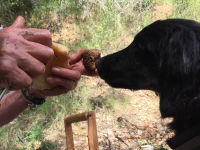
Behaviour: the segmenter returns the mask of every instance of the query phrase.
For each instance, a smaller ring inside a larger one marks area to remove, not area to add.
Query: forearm
[[[23,96],[22,96],[20,91],[12,91],[13,92],[9,92],[7,95],[6,94],[3,98],[0,103],[0,126],[2,126],[7,123],[8,123],[17,117],[20,113],[24,111],[28,106],[27,102],[24,100]]]

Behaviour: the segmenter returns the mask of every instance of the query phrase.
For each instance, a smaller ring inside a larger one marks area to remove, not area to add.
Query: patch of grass
[[[111,96],[110,96],[106,98],[104,103],[104,107],[106,110],[110,110],[113,111],[116,104],[119,100]]]
[[[172,4],[173,2],[173,0],[145,0],[147,1],[151,1],[155,3],[161,3],[168,4]]]
[[[30,15],[30,13],[33,9],[34,5],[32,1],[30,0],[17,0],[13,1],[9,0],[5,0],[3,1],[1,0],[0,3],[1,3],[0,8],[0,15],[1,13],[0,19],[1,23],[5,26],[7,26],[11,24],[18,15],[21,15],[25,17],[26,18],[28,18]]]
[[[138,139],[137,143],[138,141],[138,144],[143,145],[147,145],[149,143],[144,139]]]
[[[82,32],[80,38],[75,41],[71,46],[74,49],[78,49],[82,47],[86,48],[90,48],[99,49],[106,53],[110,53],[116,51],[125,47],[132,41],[135,33],[144,26],[145,26],[150,22],[151,18],[151,13],[152,5],[150,4],[144,6],[142,1],[141,6],[139,3],[128,0],[124,0],[123,3],[118,1],[111,1],[105,0],[104,2],[100,3],[97,2],[91,5],[88,1],[89,8],[84,11],[85,17],[79,22],[79,26]],[[143,20],[144,24],[140,24]],[[141,26],[140,29],[136,27]]]
[[[53,143],[47,140],[48,141],[43,141],[38,149],[39,150],[53,150],[57,149],[57,145],[56,145]]]
[[[149,25],[152,21],[152,13],[150,11],[149,15],[144,17],[143,20],[142,28],[143,28]]]
[[[166,147],[161,147],[161,150],[168,150],[170,148]]]
[[[173,16],[171,17],[178,18],[183,18],[190,19],[198,21],[200,21],[200,0],[175,0],[173,4],[174,4],[174,9]]]
[[[43,128],[38,121],[39,120],[37,120],[33,122],[33,126],[34,125],[32,129],[28,132],[23,135],[23,137],[16,137],[16,142],[19,146],[18,150],[19,149],[24,150],[32,150],[36,149],[37,146],[38,147],[39,146],[35,144],[41,143],[40,144],[40,147],[38,148],[37,149],[39,150],[46,149],[51,149],[56,148],[56,145],[47,140],[45,140],[43,129]]]

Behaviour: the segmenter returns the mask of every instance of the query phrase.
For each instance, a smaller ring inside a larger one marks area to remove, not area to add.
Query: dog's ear
[[[160,53],[161,57],[160,58],[160,76],[159,80],[160,90],[160,106],[161,112],[163,117],[169,117],[176,113],[176,100],[181,102],[178,104],[184,104],[184,99],[178,99],[177,96],[187,89],[193,91],[189,88],[196,88],[200,82],[200,42],[198,38],[196,33],[192,30],[185,27],[180,26],[173,29],[165,38],[161,44]],[[181,106],[179,105],[179,107],[183,107]]]
[[[176,27],[172,32],[168,34],[166,41],[163,41],[162,43],[161,58],[161,63],[160,61],[162,71],[165,71],[162,73],[174,76],[179,78],[180,77],[189,74],[193,71],[195,71],[193,69],[197,67],[196,64],[198,63],[200,55],[200,42],[198,38],[197,39],[197,34],[192,30],[185,27]]]

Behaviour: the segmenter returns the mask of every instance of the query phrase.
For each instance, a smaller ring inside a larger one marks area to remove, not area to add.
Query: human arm
[[[76,87],[77,83],[80,78],[80,73],[78,72],[63,68],[57,69],[53,68],[52,73],[53,71],[54,76],[50,77],[51,79],[46,80],[49,81],[50,84],[57,85],[58,87],[51,89],[47,90],[39,91],[35,89],[30,89],[30,91],[36,98],[40,98],[48,96],[54,96],[66,93],[71,90],[72,90]],[[28,107],[28,103],[27,102],[22,95],[20,90],[16,91],[12,91],[5,95],[1,101],[0,104],[0,126],[2,126],[10,122],[14,119]]]
[[[26,102],[21,94],[22,93],[18,90],[19,91],[12,91],[5,95],[1,101],[0,104],[0,126],[1,126],[8,123],[18,116],[19,114],[25,110],[28,106],[27,102]]]

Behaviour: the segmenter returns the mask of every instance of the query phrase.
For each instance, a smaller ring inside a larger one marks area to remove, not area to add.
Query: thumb
[[[11,27],[20,28],[24,28],[25,26],[25,20],[22,16],[18,16],[17,18],[11,26]]]
[[[71,55],[70,56],[70,62],[69,62],[71,65],[76,63],[80,61],[82,58],[82,56],[85,51],[84,47],[83,49],[82,47],[79,51]]]

